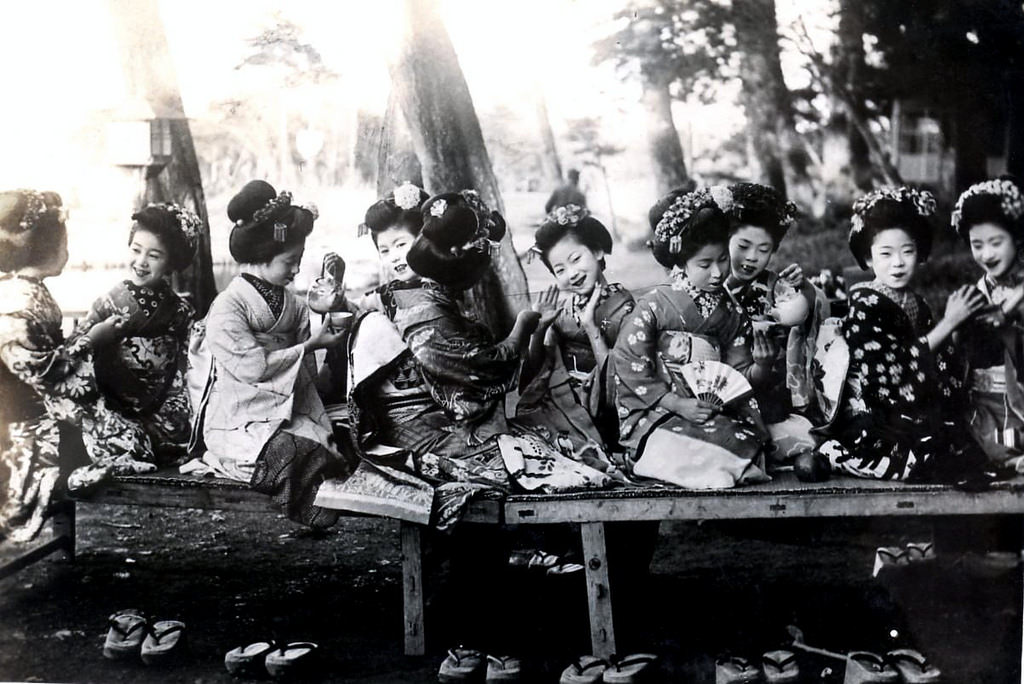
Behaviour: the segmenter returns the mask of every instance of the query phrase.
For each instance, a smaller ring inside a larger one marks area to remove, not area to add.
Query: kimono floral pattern
[[[677,279],[674,284],[659,286],[638,301],[634,314],[627,318],[612,356],[622,443],[633,450],[633,460],[638,463],[646,453],[645,443],[657,432],[673,433],[690,444],[706,445],[709,451],[731,455],[747,464],[755,464],[768,438],[753,400],[729,407],[700,425],[669,412],[661,405],[661,400],[670,393],[685,397],[692,396],[678,371],[682,365],[700,359],[720,360],[743,372],[751,368],[753,361],[749,345],[750,323],[727,296],[703,297],[707,301],[715,301],[715,308],[705,315],[709,308],[696,303],[687,292],[693,288]],[[745,468],[740,466],[734,480],[713,486],[730,486],[738,481]]]
[[[75,336],[85,334],[93,325],[114,315],[122,315],[124,336],[114,344],[97,351],[95,361],[97,384],[111,407],[130,418],[140,421],[158,451],[182,452],[189,439],[191,411],[185,387],[184,375],[187,367],[187,350],[190,327],[194,317],[193,309],[165,283],[153,288],[135,286],[131,281],[124,281],[94,303],[89,313],[76,329]]]
[[[90,464],[72,471],[66,486],[73,489],[90,485],[110,475],[149,472],[155,470],[148,438],[139,426],[110,410],[96,387],[91,346],[85,338],[65,344],[61,330],[62,313],[45,286],[38,280],[7,275],[0,280],[0,400],[4,433],[0,435],[1,457],[10,473],[7,501],[0,515],[0,532],[20,541],[35,538],[45,519],[50,501],[60,493],[59,458],[61,447],[60,422],[80,430]]]
[[[933,354],[924,336],[932,326],[931,313],[923,299],[911,292],[897,293],[874,283],[865,283],[852,288],[850,309],[843,328],[851,356],[846,389],[838,418],[830,430],[834,437],[819,448],[836,468],[853,475],[881,479],[929,479],[964,470],[977,462],[978,449],[962,421],[964,397],[963,370],[950,344]]]

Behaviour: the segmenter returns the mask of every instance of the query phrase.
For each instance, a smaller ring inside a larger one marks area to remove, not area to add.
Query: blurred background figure
[[[545,205],[545,212],[549,213],[554,209],[558,207],[574,204],[585,208],[587,205],[586,196],[579,186],[580,172],[574,168],[567,171],[567,182],[554,190]]]

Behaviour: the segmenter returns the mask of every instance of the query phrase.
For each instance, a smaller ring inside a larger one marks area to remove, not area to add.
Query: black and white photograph
[[[3,105],[0,109],[0,683],[227,684],[234,682],[640,684],[1024,684],[1024,2],[1013,0],[0,0]]]

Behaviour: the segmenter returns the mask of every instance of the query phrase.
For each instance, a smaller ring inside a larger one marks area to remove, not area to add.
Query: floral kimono
[[[951,344],[933,354],[925,338],[933,323],[931,312],[922,297],[908,290],[899,292],[874,281],[856,285],[851,291],[850,308],[843,328],[850,355],[846,384],[836,420],[824,430],[832,438],[819,447],[834,469],[856,476],[875,479],[916,480],[943,478],[977,465],[982,455],[961,418],[964,408],[964,385]]]
[[[752,398],[731,404],[703,423],[694,423],[661,407],[658,402],[670,392],[686,397],[693,396],[676,369],[692,361],[721,361],[741,372],[749,371],[753,363],[750,347],[750,321],[738,311],[733,301],[723,293],[710,294],[693,287],[682,272],[675,272],[672,284],[658,286],[638,301],[632,316],[628,316],[612,354],[622,443],[633,450],[633,473],[690,488],[724,488],[748,482],[765,481],[762,456],[769,437]]]
[[[304,342],[309,336],[308,308],[291,292],[247,274],[235,277],[214,301],[204,324],[197,325],[190,344],[189,383],[195,408],[192,449],[198,452],[200,436],[207,449],[201,458],[181,466],[183,472],[202,472],[247,482],[256,490],[272,495],[292,519],[314,527],[330,526],[338,515],[313,505],[317,489],[324,478],[350,472],[352,467],[334,448],[331,425],[315,387],[316,365],[314,355],[305,353]]]
[[[611,451],[618,443],[618,421],[611,389],[609,364],[598,365],[586,332],[580,323],[580,318],[587,304],[587,298],[575,295],[562,302],[563,310],[553,325],[552,343],[545,345],[546,356],[544,364],[537,376],[524,391],[518,406],[517,419],[526,424],[540,428],[556,426],[555,440],[570,440],[576,454],[584,453],[589,445],[604,445]],[[623,320],[635,307],[631,293],[619,284],[607,284],[602,287],[595,313],[603,338],[609,349],[613,347]],[[595,457],[604,458],[603,454],[595,452]]]
[[[115,344],[97,351],[94,360],[97,383],[112,408],[131,418],[141,421],[156,450],[183,454],[189,438],[191,413],[185,388],[184,373],[186,368],[188,339],[193,316],[192,308],[164,282],[155,288],[139,287],[126,279],[94,303],[89,313],[76,329],[76,335],[85,334],[94,325],[116,314],[128,317],[125,326],[126,336]]]
[[[818,332],[822,323],[829,315],[829,304],[823,293],[810,283],[805,283],[799,294],[811,302],[811,309],[804,323],[793,327],[773,326],[769,329],[776,347],[779,351],[767,380],[755,389],[755,395],[775,446],[773,458],[781,462],[789,460],[801,452],[815,448],[815,441],[810,432],[814,423],[821,423],[814,410],[816,406],[812,367]],[[742,312],[752,321],[770,320],[771,311],[776,304],[777,286],[780,282],[776,273],[765,269],[753,281],[730,293]]]
[[[384,307],[410,351],[423,385],[442,412],[428,411],[402,429],[408,437],[417,440],[413,450],[421,453],[418,464],[421,474],[437,480],[493,478],[496,465],[504,464],[503,479],[529,491],[556,491],[607,486],[609,479],[601,472],[564,456],[538,432],[505,418],[505,396],[518,380],[520,360],[518,351],[506,342],[496,343],[487,328],[465,317],[453,292],[430,281],[392,289],[383,298]],[[468,458],[475,464],[467,474],[463,462]]]
[[[66,486],[72,490],[92,485],[109,475],[141,473],[155,471],[148,439],[141,426],[108,409],[95,384],[91,344],[84,338],[65,345],[61,329],[62,313],[43,283],[37,279],[7,275],[0,277],[0,430],[0,459],[8,472],[7,495],[0,516],[0,535],[9,534],[12,539],[26,541],[37,536],[57,491],[64,485],[60,481],[61,425],[79,428],[91,464],[72,471]]]
[[[969,367],[968,384],[970,403],[966,413],[971,432],[990,460],[996,463],[1019,461],[1024,452],[1024,350],[1024,326],[1018,314],[1007,321],[1002,316],[973,318],[964,327],[958,343]],[[1024,282],[1024,266],[1018,265],[1011,274],[1011,286],[998,284],[986,275],[976,284],[992,305],[1001,305],[1013,289]]]

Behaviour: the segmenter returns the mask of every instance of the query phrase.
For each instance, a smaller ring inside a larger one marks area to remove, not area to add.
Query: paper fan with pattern
[[[752,387],[746,378],[738,371],[727,364],[717,361],[700,361],[686,364],[681,367],[681,375],[695,397],[720,407],[748,396],[752,393]]]

